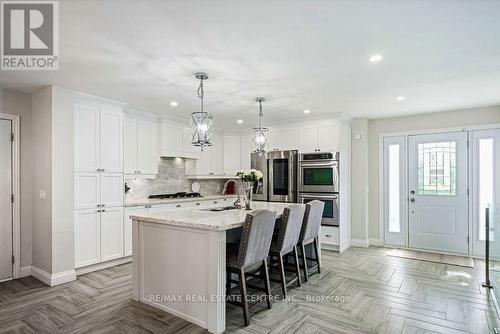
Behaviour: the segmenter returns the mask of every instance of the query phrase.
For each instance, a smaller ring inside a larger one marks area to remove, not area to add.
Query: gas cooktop
[[[167,199],[186,198],[192,198],[203,197],[200,193],[194,192],[189,192],[191,193],[185,192],[176,192],[178,193],[164,194],[149,195],[149,199]]]

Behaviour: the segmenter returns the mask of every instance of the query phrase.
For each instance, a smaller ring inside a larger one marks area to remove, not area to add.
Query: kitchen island
[[[247,213],[252,211],[237,209],[218,211],[210,211],[214,209],[187,209],[183,210],[169,211],[146,216],[131,216],[133,223],[133,299],[163,310],[202,327],[213,333],[224,333],[226,318],[225,292],[226,276],[226,241],[242,227]],[[253,202],[251,208],[276,210],[278,219],[289,203]]]

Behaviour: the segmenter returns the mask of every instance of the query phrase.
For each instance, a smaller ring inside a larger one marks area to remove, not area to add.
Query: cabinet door
[[[235,175],[236,171],[241,170],[240,155],[240,136],[224,136],[223,145],[224,143],[224,173],[227,175]]]
[[[138,148],[138,127],[137,120],[130,118],[125,118],[124,121],[124,172],[127,174],[134,174],[138,170],[137,166]]]
[[[121,108],[109,106],[101,106],[100,129],[100,168],[107,172],[123,172],[123,135],[122,128],[123,130],[122,112]]]
[[[90,210],[76,210],[74,223],[75,227],[75,267],[77,268],[101,262],[100,261],[100,215],[95,208]]]
[[[252,141],[252,137],[249,135],[243,135],[245,136],[241,136],[240,143],[240,168],[245,170],[249,170],[251,167],[251,161]]]
[[[131,207],[125,208],[125,214],[123,227],[124,233],[123,232],[124,238],[124,256],[132,256],[132,221],[130,218],[131,215],[145,216],[147,209],[143,206],[140,207]]]
[[[299,150],[305,153],[314,152],[318,147],[318,128],[317,124],[313,125],[307,125],[299,127]]]
[[[96,107],[81,105],[75,105],[74,110],[74,137],[75,157],[74,166],[75,172],[95,172],[100,167],[99,154],[99,109]]]
[[[123,207],[117,207],[115,208],[108,208],[102,209],[101,215],[100,232],[101,237],[100,242],[101,262],[107,261],[123,257]]]
[[[298,138],[298,128],[291,128],[289,129],[284,129],[274,130],[273,136],[274,146],[279,150],[288,150],[297,149],[299,141]]]
[[[154,122],[138,121],[137,131],[138,147],[138,159],[137,157],[138,171],[142,174],[158,174],[157,140],[157,124]]]
[[[192,145],[192,131],[190,128],[186,127],[184,128],[183,129],[183,152],[185,156],[187,156],[195,158],[199,158],[201,150],[201,148],[200,147],[196,147]],[[206,149],[205,147],[204,150]]]
[[[337,125],[321,125],[320,123],[318,132],[319,142],[319,146],[318,148],[322,151],[339,151],[338,141],[339,131]]]
[[[183,128],[169,125],[163,123],[161,132],[162,150],[162,155],[167,156],[182,156],[183,138]]]
[[[210,172],[210,156],[211,148],[207,149],[206,149],[202,152],[200,152],[200,158],[196,160],[195,159],[196,167],[196,175],[208,175]]]
[[[223,155],[223,136],[219,135],[214,135],[214,144],[210,147],[209,152],[210,152],[209,159],[209,173],[216,175],[220,175],[224,174]]]
[[[100,203],[105,207],[110,207],[123,206],[123,199],[124,193],[123,186],[124,188],[123,178],[123,174],[117,173],[101,173],[100,182]]]
[[[157,213],[166,212],[168,209],[168,205],[166,204],[162,204],[164,205],[154,205],[148,208],[147,211],[147,215],[153,215]]]
[[[100,202],[100,188],[99,181],[100,183],[99,173],[95,172],[91,173],[75,173],[74,178],[74,209],[95,209]]]

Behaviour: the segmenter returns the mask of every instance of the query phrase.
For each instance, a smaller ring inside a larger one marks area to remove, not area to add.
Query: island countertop
[[[283,209],[290,205],[290,203],[275,202],[258,202],[256,201],[252,203],[252,210],[236,209],[221,211],[210,211],[210,209],[190,209],[169,211],[153,214],[146,216],[131,216],[132,222],[145,222],[169,225],[205,230],[223,231],[236,228],[243,226],[246,214],[258,209],[276,210],[278,219],[281,216]]]

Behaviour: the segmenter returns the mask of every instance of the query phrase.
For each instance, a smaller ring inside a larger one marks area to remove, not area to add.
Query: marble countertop
[[[223,211],[209,211],[209,209],[186,209],[184,210],[177,210],[152,214],[147,216],[131,216],[132,221],[141,223],[144,222],[161,224],[207,230],[223,231],[236,228],[243,226],[244,221],[247,213],[252,212],[251,210],[238,209]],[[278,219],[281,215],[284,208],[290,205],[290,203],[274,202],[253,202],[251,207],[255,210],[260,209],[276,210]]]
[[[126,201],[125,203],[125,207],[141,206],[150,205],[156,205],[173,203],[190,202],[195,202],[199,201],[226,198],[237,198],[237,195],[211,195],[207,196],[192,198],[187,198],[165,199],[142,199]]]

